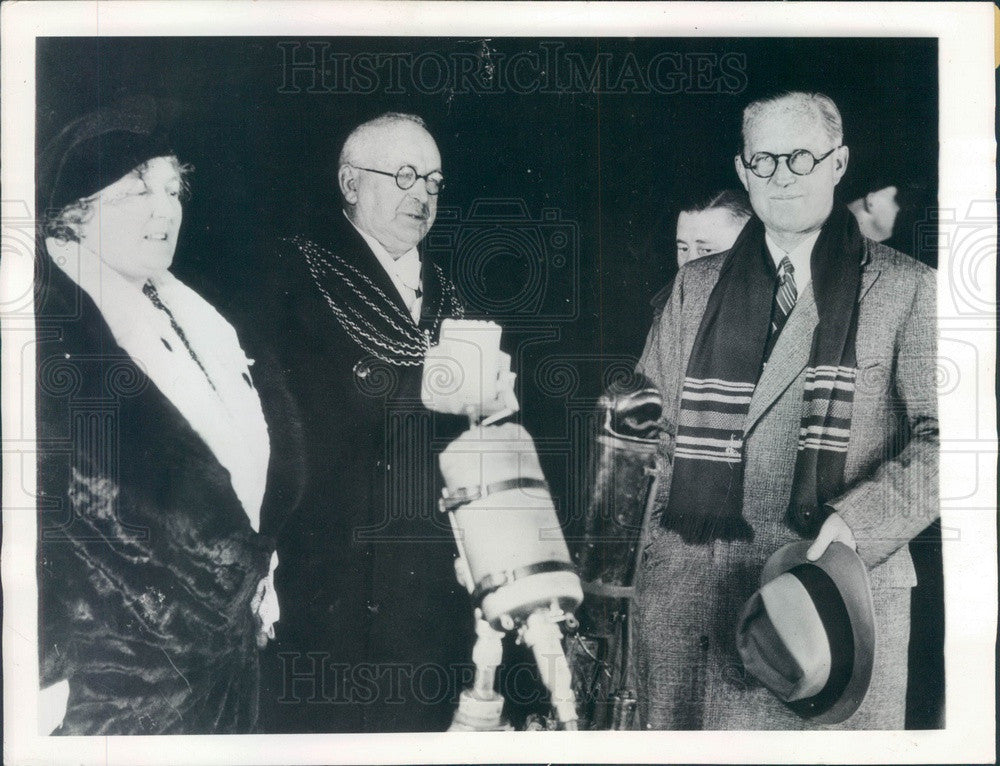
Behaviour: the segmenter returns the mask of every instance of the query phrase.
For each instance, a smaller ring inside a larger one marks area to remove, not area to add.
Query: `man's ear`
[[[841,180],[848,166],[849,154],[849,148],[846,146],[842,146],[835,150],[833,155],[834,165],[834,181],[835,185]]]
[[[873,202],[874,192],[868,192],[863,198],[863,209],[867,212],[871,212],[873,206]]]
[[[358,193],[357,186],[358,174],[355,168],[346,164],[340,167],[338,171],[338,181],[340,190],[346,202],[352,205],[356,204],[358,200]]]
[[[749,191],[747,177],[747,169],[743,166],[742,156],[738,154],[734,158],[735,169],[741,183],[745,190]]]

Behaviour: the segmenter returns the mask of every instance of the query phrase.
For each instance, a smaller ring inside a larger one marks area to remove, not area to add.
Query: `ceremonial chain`
[[[442,297],[431,329],[422,332],[407,314],[376,285],[367,275],[337,255],[302,237],[294,237],[291,241],[302,252],[314,282],[336,318],[350,338],[368,353],[389,364],[405,366],[418,366],[422,364],[432,337],[436,336],[445,315],[445,303],[451,304],[448,314],[461,319],[465,310],[458,299],[454,286],[437,264],[431,263],[442,288]],[[339,303],[331,296],[325,283],[333,287],[341,285],[348,290]],[[385,322],[386,328],[381,330],[377,327],[372,313]],[[388,307],[393,316],[388,315],[383,307]]]

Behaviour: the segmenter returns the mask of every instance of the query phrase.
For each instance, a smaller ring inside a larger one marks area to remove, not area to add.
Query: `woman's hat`
[[[146,96],[135,96],[86,114],[70,123],[48,144],[39,157],[36,178],[40,218],[46,210],[58,211],[70,203],[90,196],[126,175],[138,166],[152,158],[173,155],[170,133],[181,111],[177,102]]]
[[[832,542],[820,558],[812,563],[805,557],[811,541],[799,541],[782,547],[765,563],[760,587],[744,606],[738,623],[736,643],[745,668],[797,714],[816,723],[839,723],[850,717],[862,703],[871,681],[875,642],[874,608],[867,570],[858,554],[842,543]]]

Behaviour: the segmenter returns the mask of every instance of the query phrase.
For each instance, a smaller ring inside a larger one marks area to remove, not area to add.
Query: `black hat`
[[[799,541],[780,548],[766,563],[761,578],[761,586],[744,606],[738,623],[736,643],[745,668],[797,714],[816,723],[839,723],[850,717],[862,703],[870,684],[874,660],[875,634],[873,599],[866,567],[858,555],[846,545],[834,541],[815,563],[805,559],[811,541]]]
[[[863,198],[868,194],[892,186],[901,191],[913,183],[913,171],[907,165],[904,159],[891,152],[886,152],[883,143],[879,141],[871,145],[864,143],[852,144],[849,164],[846,172],[838,185],[839,199],[846,203]]]
[[[176,123],[180,110],[177,102],[138,95],[89,113],[71,122],[48,144],[39,157],[37,171],[37,194],[40,214],[47,210],[59,210],[70,203],[90,196],[126,175],[141,164],[153,158],[173,155],[170,132]]]

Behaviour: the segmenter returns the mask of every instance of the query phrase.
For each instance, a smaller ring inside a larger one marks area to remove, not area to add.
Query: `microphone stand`
[[[502,660],[502,632],[495,630],[483,619],[481,609],[476,609],[476,640],[472,652],[475,673],[472,685],[461,692],[457,709],[449,731],[512,731],[513,727],[503,720],[502,714],[505,698],[494,689],[496,671]]]
[[[475,673],[472,685],[461,692],[458,706],[449,731],[513,731],[512,726],[501,718],[505,698],[494,689],[496,671],[502,660],[502,639],[505,633],[495,629],[483,618],[482,609],[476,608],[476,640],[472,652]],[[561,728],[565,730],[577,730],[576,698],[572,685],[572,674],[561,643],[562,635],[557,622],[568,617],[554,601],[549,607],[536,610],[517,628],[519,639],[532,650],[541,678],[550,695],[551,701]],[[459,582],[468,589],[466,578],[468,567],[461,553],[455,563]],[[456,542],[461,550],[460,538],[453,522],[453,530],[456,534]]]
[[[502,710],[506,699],[494,689],[497,668],[501,664],[503,651],[502,644],[503,632],[495,630],[483,617],[482,609],[477,607],[475,611],[476,621],[476,641],[472,650],[472,658],[475,668],[472,686],[460,692],[459,703],[448,731],[512,731],[513,727],[502,719]],[[465,555],[462,539],[454,514],[447,512],[458,551],[458,556],[455,561],[456,579],[471,594],[474,589],[474,580]]]

